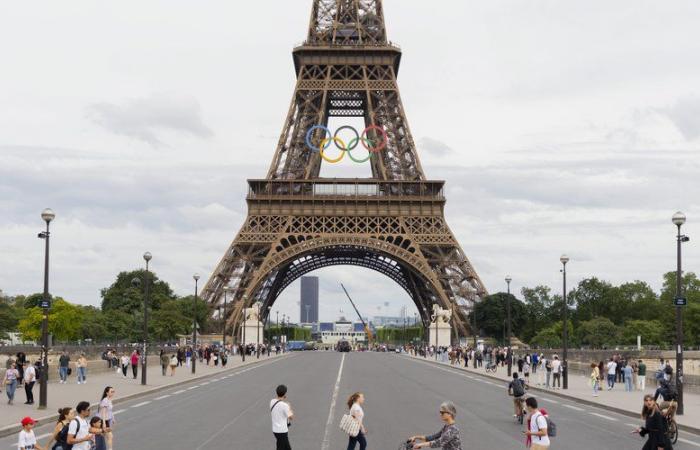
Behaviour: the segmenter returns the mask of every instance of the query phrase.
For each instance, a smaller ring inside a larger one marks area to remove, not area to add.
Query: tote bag
[[[341,420],[339,425],[340,429],[350,436],[355,438],[359,434],[360,428],[360,423],[352,415],[348,414],[344,414]]]

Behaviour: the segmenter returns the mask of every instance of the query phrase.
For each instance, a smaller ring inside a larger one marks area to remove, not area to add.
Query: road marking
[[[204,382],[199,385],[201,386],[205,386],[211,383],[209,382]],[[218,380],[214,380],[211,382],[216,381]]]
[[[151,403],[151,401],[146,401],[130,406],[133,408],[137,408],[143,406],[144,406]]]
[[[115,415],[119,414],[125,411],[125,409],[121,409],[116,411],[115,411],[111,414]]]
[[[700,444],[683,438],[678,438],[678,441],[688,444],[698,447],[700,447]]]
[[[618,419],[616,418],[605,415],[604,414],[596,413],[591,412],[590,414],[607,420],[614,421],[618,421]]]
[[[167,395],[163,395],[159,397],[155,398],[155,400],[160,400],[170,397],[170,394],[165,394]]]
[[[328,450],[330,442],[330,431],[332,426],[335,407],[338,395],[339,390],[339,386],[341,379],[344,361],[346,355],[344,352],[340,364],[338,374],[334,388],[333,394],[328,417],[324,433],[324,436],[322,444],[322,450]]]
[[[625,425],[633,427],[635,427],[635,428],[639,426],[637,424],[625,423]]]
[[[175,392],[173,393],[175,394],[180,394],[186,392],[186,390],[179,390]]]
[[[555,400],[544,397],[540,397],[540,401],[541,400],[552,403],[557,404],[559,404],[559,402]]]
[[[577,411],[585,411],[583,410],[585,409],[581,408],[566,404],[563,404],[563,406]]]
[[[198,385],[194,385],[196,386],[192,386],[186,389],[186,390],[190,390],[195,389],[199,387]]]
[[[53,433],[45,433],[47,434],[43,434],[36,437],[37,440],[40,440],[50,436],[52,436]]]

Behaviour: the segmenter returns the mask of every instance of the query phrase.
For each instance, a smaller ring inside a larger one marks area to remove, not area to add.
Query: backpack
[[[541,416],[545,418],[547,426],[547,436],[551,438],[552,437],[556,437],[557,433],[557,428],[555,423],[550,419],[549,415],[545,415],[540,412]]]
[[[64,425],[57,435],[56,438],[57,443],[61,444],[62,449],[67,450],[71,450],[73,446],[72,444],[68,444],[67,441],[70,422],[68,424]],[[77,419],[73,419],[77,422],[76,435],[80,429],[80,423]]]
[[[551,361],[549,360],[547,360],[545,366],[546,369],[551,371],[552,369]]]
[[[667,365],[664,369],[664,373],[670,375],[673,373],[673,368],[672,370],[671,366]]]
[[[520,397],[524,395],[525,394],[525,390],[523,385],[523,381],[519,379],[515,379],[512,383],[512,389],[514,397]]]

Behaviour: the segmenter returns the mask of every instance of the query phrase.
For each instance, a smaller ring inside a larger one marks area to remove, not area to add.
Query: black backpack
[[[67,440],[70,422],[68,424],[64,425],[57,435],[56,438],[56,442],[61,444],[61,448],[64,450],[71,450],[73,446],[72,444],[68,444]],[[74,419],[77,423],[76,432],[76,436],[80,428],[80,421]]]
[[[520,397],[524,395],[525,394],[525,390],[523,385],[523,381],[519,379],[514,379],[512,383],[512,387],[513,395],[516,397]]]

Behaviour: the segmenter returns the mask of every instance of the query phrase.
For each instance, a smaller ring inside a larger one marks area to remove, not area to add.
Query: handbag
[[[344,414],[341,419],[339,427],[343,431],[351,437],[355,437],[359,434],[360,430],[360,425],[359,421],[355,419],[352,415],[348,414]]]

